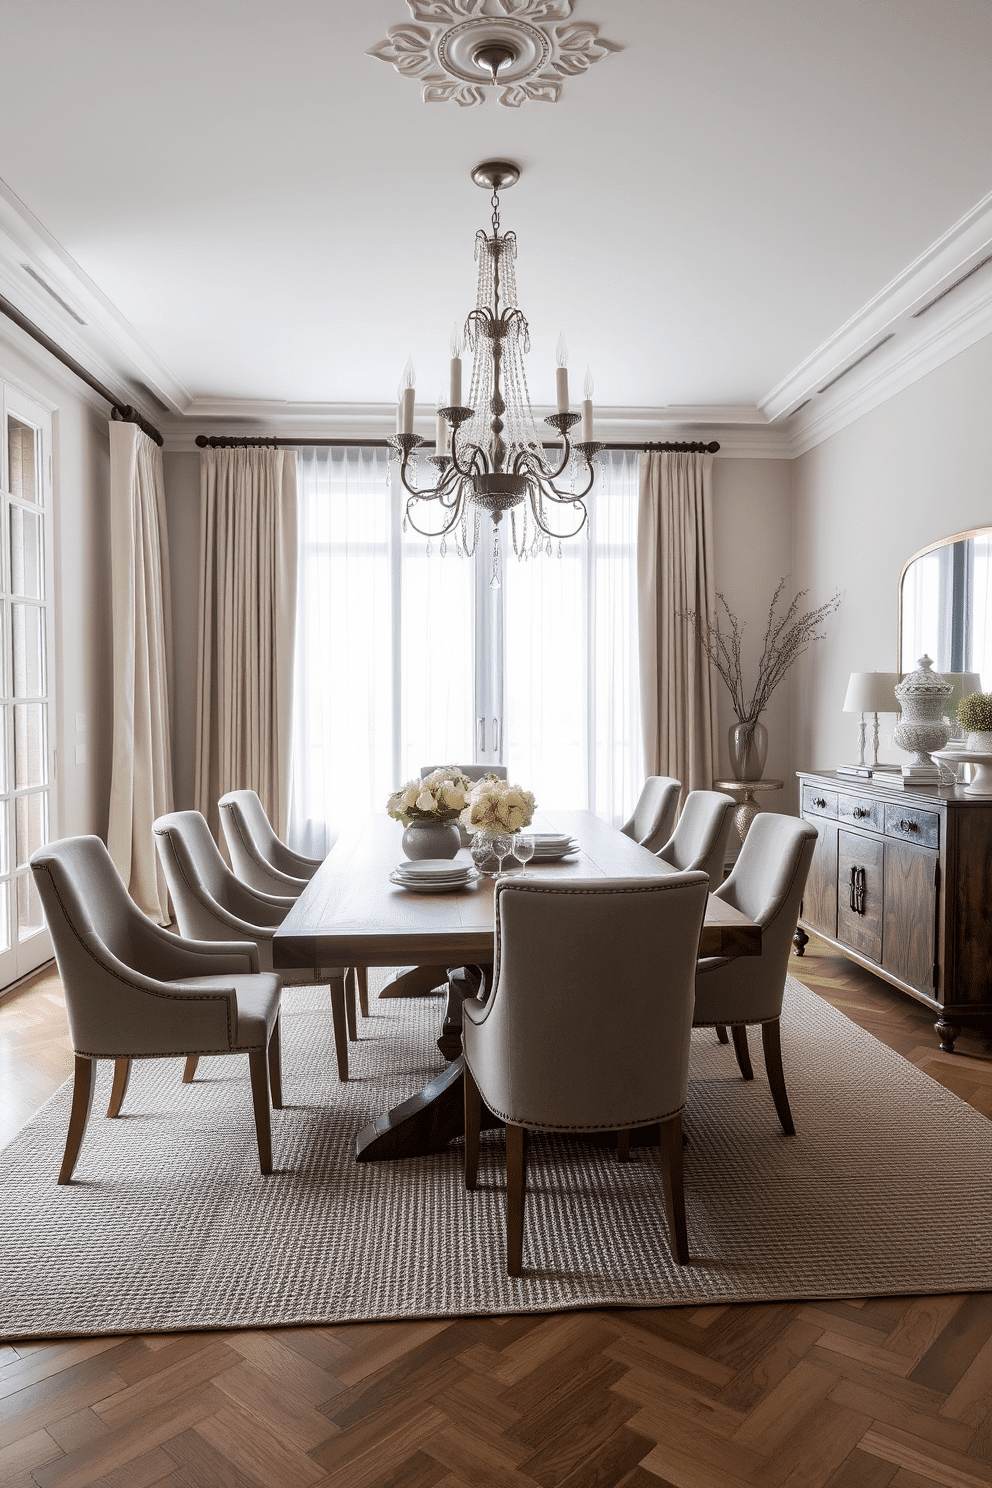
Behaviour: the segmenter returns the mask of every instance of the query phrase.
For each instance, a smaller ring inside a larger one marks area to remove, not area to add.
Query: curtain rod
[[[0,311],[111,405],[111,417],[116,421],[134,423],[160,447],[165,443],[162,434],[132,406],[120,404],[114,394],[103,385],[4,297],[0,294]]]
[[[209,436],[201,434],[194,441],[200,449],[341,447],[392,448],[386,439],[349,439],[327,438],[301,439],[257,436]],[[648,452],[717,453],[721,447],[717,441],[697,442],[652,442],[645,444],[607,443],[602,446],[607,450]],[[554,444],[547,448],[557,448]]]

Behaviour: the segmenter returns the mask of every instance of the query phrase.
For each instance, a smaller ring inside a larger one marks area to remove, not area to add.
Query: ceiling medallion
[[[599,38],[597,24],[570,21],[573,0],[406,0],[414,21],[390,27],[388,37],[366,53],[392,64],[401,74],[422,80],[424,102],[454,101],[463,107],[485,103],[487,88],[498,89],[498,100],[503,106],[518,107],[526,100],[558,102],[564,78],[579,75],[610,52],[621,50],[619,44]]]

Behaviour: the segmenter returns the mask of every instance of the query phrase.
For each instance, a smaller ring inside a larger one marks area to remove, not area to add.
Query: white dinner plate
[[[393,872],[399,874],[424,880],[431,880],[457,878],[472,871],[472,865],[463,861],[457,861],[449,859],[426,859],[404,861],[395,865]]]
[[[558,845],[563,845],[574,839],[568,834],[545,832],[528,832],[525,828],[523,834],[531,836],[535,843],[535,847]]]
[[[417,881],[401,878],[394,873],[389,874],[390,882],[408,891],[417,893],[436,894],[452,893],[463,888],[473,886],[480,876],[476,871],[470,870],[463,879],[442,882],[426,880]]]

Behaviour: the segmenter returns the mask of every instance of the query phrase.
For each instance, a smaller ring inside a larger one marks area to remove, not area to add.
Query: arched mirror
[[[904,566],[899,583],[899,668],[904,674],[916,668],[918,658],[928,653],[937,673],[979,673],[983,691],[992,691],[992,526],[951,535],[913,555]]]

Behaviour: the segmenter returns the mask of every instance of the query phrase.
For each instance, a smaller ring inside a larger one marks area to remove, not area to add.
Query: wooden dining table
[[[423,966],[446,968],[491,963],[493,954],[493,879],[481,878],[474,886],[442,894],[419,894],[391,884],[389,874],[403,859],[400,824],[381,814],[347,827],[272,939],[274,969],[310,970],[316,982],[329,982],[340,1079],[348,1079],[348,1042],[356,1037],[353,983],[348,968]],[[356,1160],[373,1161],[434,1152],[462,1130],[462,1061],[458,1057],[427,1087],[365,1128],[357,1137]],[[588,810],[540,812],[534,830],[567,832],[579,843],[577,852],[558,862],[530,862],[526,875],[555,883],[577,878],[663,877],[674,870]],[[699,943],[700,957],[760,955],[761,928],[728,903],[710,895]]]

